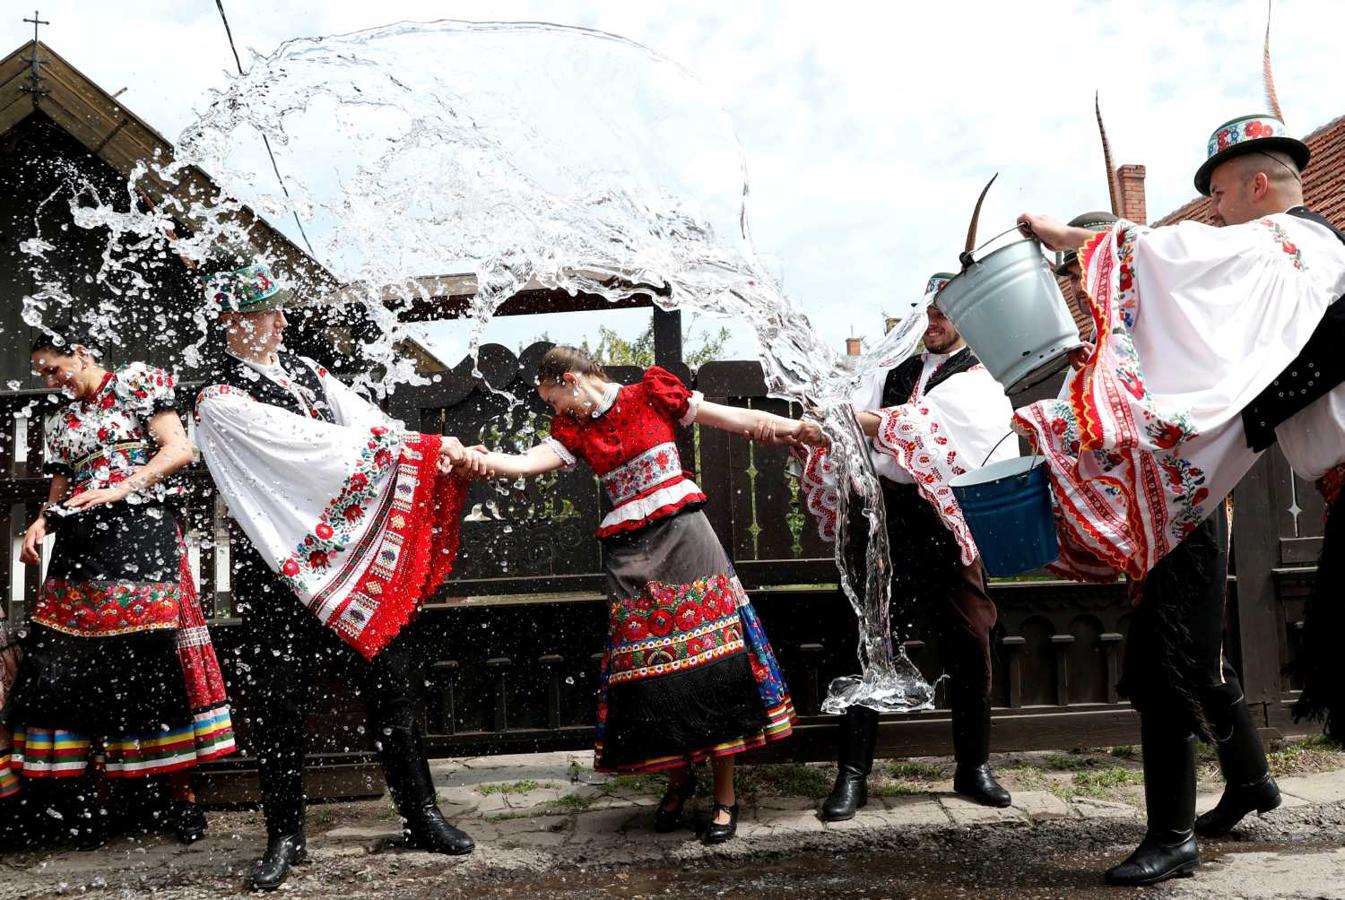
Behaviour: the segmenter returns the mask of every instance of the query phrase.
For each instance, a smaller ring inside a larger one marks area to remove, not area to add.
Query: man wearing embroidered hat
[[[1016,439],[1005,441],[1013,412],[1002,386],[984,368],[951,322],[936,305],[929,306],[924,352],[894,367],[867,372],[850,399],[863,431],[871,438],[871,459],[882,484],[893,576],[891,596],[895,608],[927,618],[936,630],[940,655],[948,674],[956,770],[953,789],[978,803],[999,808],[1010,805],[1010,794],[997,782],[989,766],[991,660],[990,637],[998,613],[987,591],[985,570],[947,481],[957,475],[1019,454]],[[866,779],[871,770],[876,746],[878,712],[852,705],[841,722],[837,780],[820,813],[825,821],[850,819],[867,800]],[[835,485],[825,451],[809,447],[802,478],[809,509],[817,516],[823,538],[835,539]],[[858,520],[849,532],[859,537],[848,551],[862,561],[867,524]],[[953,276],[938,272],[928,283],[925,296],[936,295]],[[812,444],[825,442],[817,426],[810,422],[800,439]]]
[[[1191,222],[1151,230],[1122,220],[1103,233],[1025,213],[1019,221],[1053,250],[1076,249],[1099,325],[1098,348],[1081,371],[1070,373],[1059,399],[1019,409],[1015,422],[1049,460],[1063,554],[1056,570],[1085,581],[1124,573],[1145,585],[1128,643],[1125,685],[1141,716],[1149,829],[1139,848],[1106,876],[1114,884],[1148,884],[1193,871],[1199,860],[1195,834],[1223,834],[1248,812],[1274,808],[1280,799],[1234,671],[1222,654],[1222,612],[1227,553],[1223,499],[1257,458],[1241,414],[1301,352],[1329,306],[1345,289],[1345,249],[1330,227],[1293,209],[1301,200],[1300,172],[1308,161],[1307,147],[1287,136],[1279,116],[1247,116],[1217,128],[1196,178],[1197,187],[1214,198],[1222,229]],[[1195,821],[1194,730],[1216,741],[1228,786],[1218,807]],[[1180,646],[1157,635],[1186,632]]]
[[[284,350],[285,308],[295,297],[262,263],[234,258],[205,278],[205,298],[225,329],[227,359],[222,369],[198,396],[196,437],[206,463],[235,523],[231,580],[242,619],[242,659],[268,832],[268,847],[251,875],[252,888],[272,890],[285,881],[291,865],[305,860],[303,780],[304,717],[314,664],[324,658],[355,682],[364,701],[386,779],[410,846],[451,854],[471,852],[473,840],[446,822],[438,809],[415,715],[415,685],[421,681],[405,627],[448,574],[454,559],[464,484],[449,471],[453,467],[474,468],[457,439],[408,431],[312,361]]]

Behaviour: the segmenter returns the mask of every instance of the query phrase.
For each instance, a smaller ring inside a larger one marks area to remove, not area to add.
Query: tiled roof
[[[1313,156],[1304,175],[1304,198],[1306,205],[1340,227],[1345,227],[1345,116],[1341,116],[1304,138]],[[1199,197],[1157,221],[1154,225],[1165,225],[1188,220],[1193,220],[1212,224],[1212,203],[1209,198]]]

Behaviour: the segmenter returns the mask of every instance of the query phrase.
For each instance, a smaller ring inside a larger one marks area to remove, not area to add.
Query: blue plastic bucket
[[[1042,457],[1029,456],[1004,460],[954,478],[950,484],[989,574],[997,576],[1009,576],[1039,568],[1057,559],[1059,554],[1048,479]]]

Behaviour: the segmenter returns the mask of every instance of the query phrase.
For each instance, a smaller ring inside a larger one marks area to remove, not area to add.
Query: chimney
[[[1146,167],[1144,165],[1126,164],[1119,167],[1117,171],[1120,193],[1121,216],[1127,220],[1141,224],[1147,224],[1147,214],[1145,192]]]
[[[846,339],[846,348],[847,356],[852,357],[859,357],[862,353],[862,338],[856,337],[850,337]]]

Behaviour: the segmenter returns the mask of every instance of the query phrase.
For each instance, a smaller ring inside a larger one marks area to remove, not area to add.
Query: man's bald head
[[[1303,203],[1302,181],[1298,166],[1289,154],[1278,150],[1242,152],[1217,167],[1210,176],[1210,194],[1215,206],[1216,216],[1223,225],[1241,224],[1267,215],[1279,213]]]

